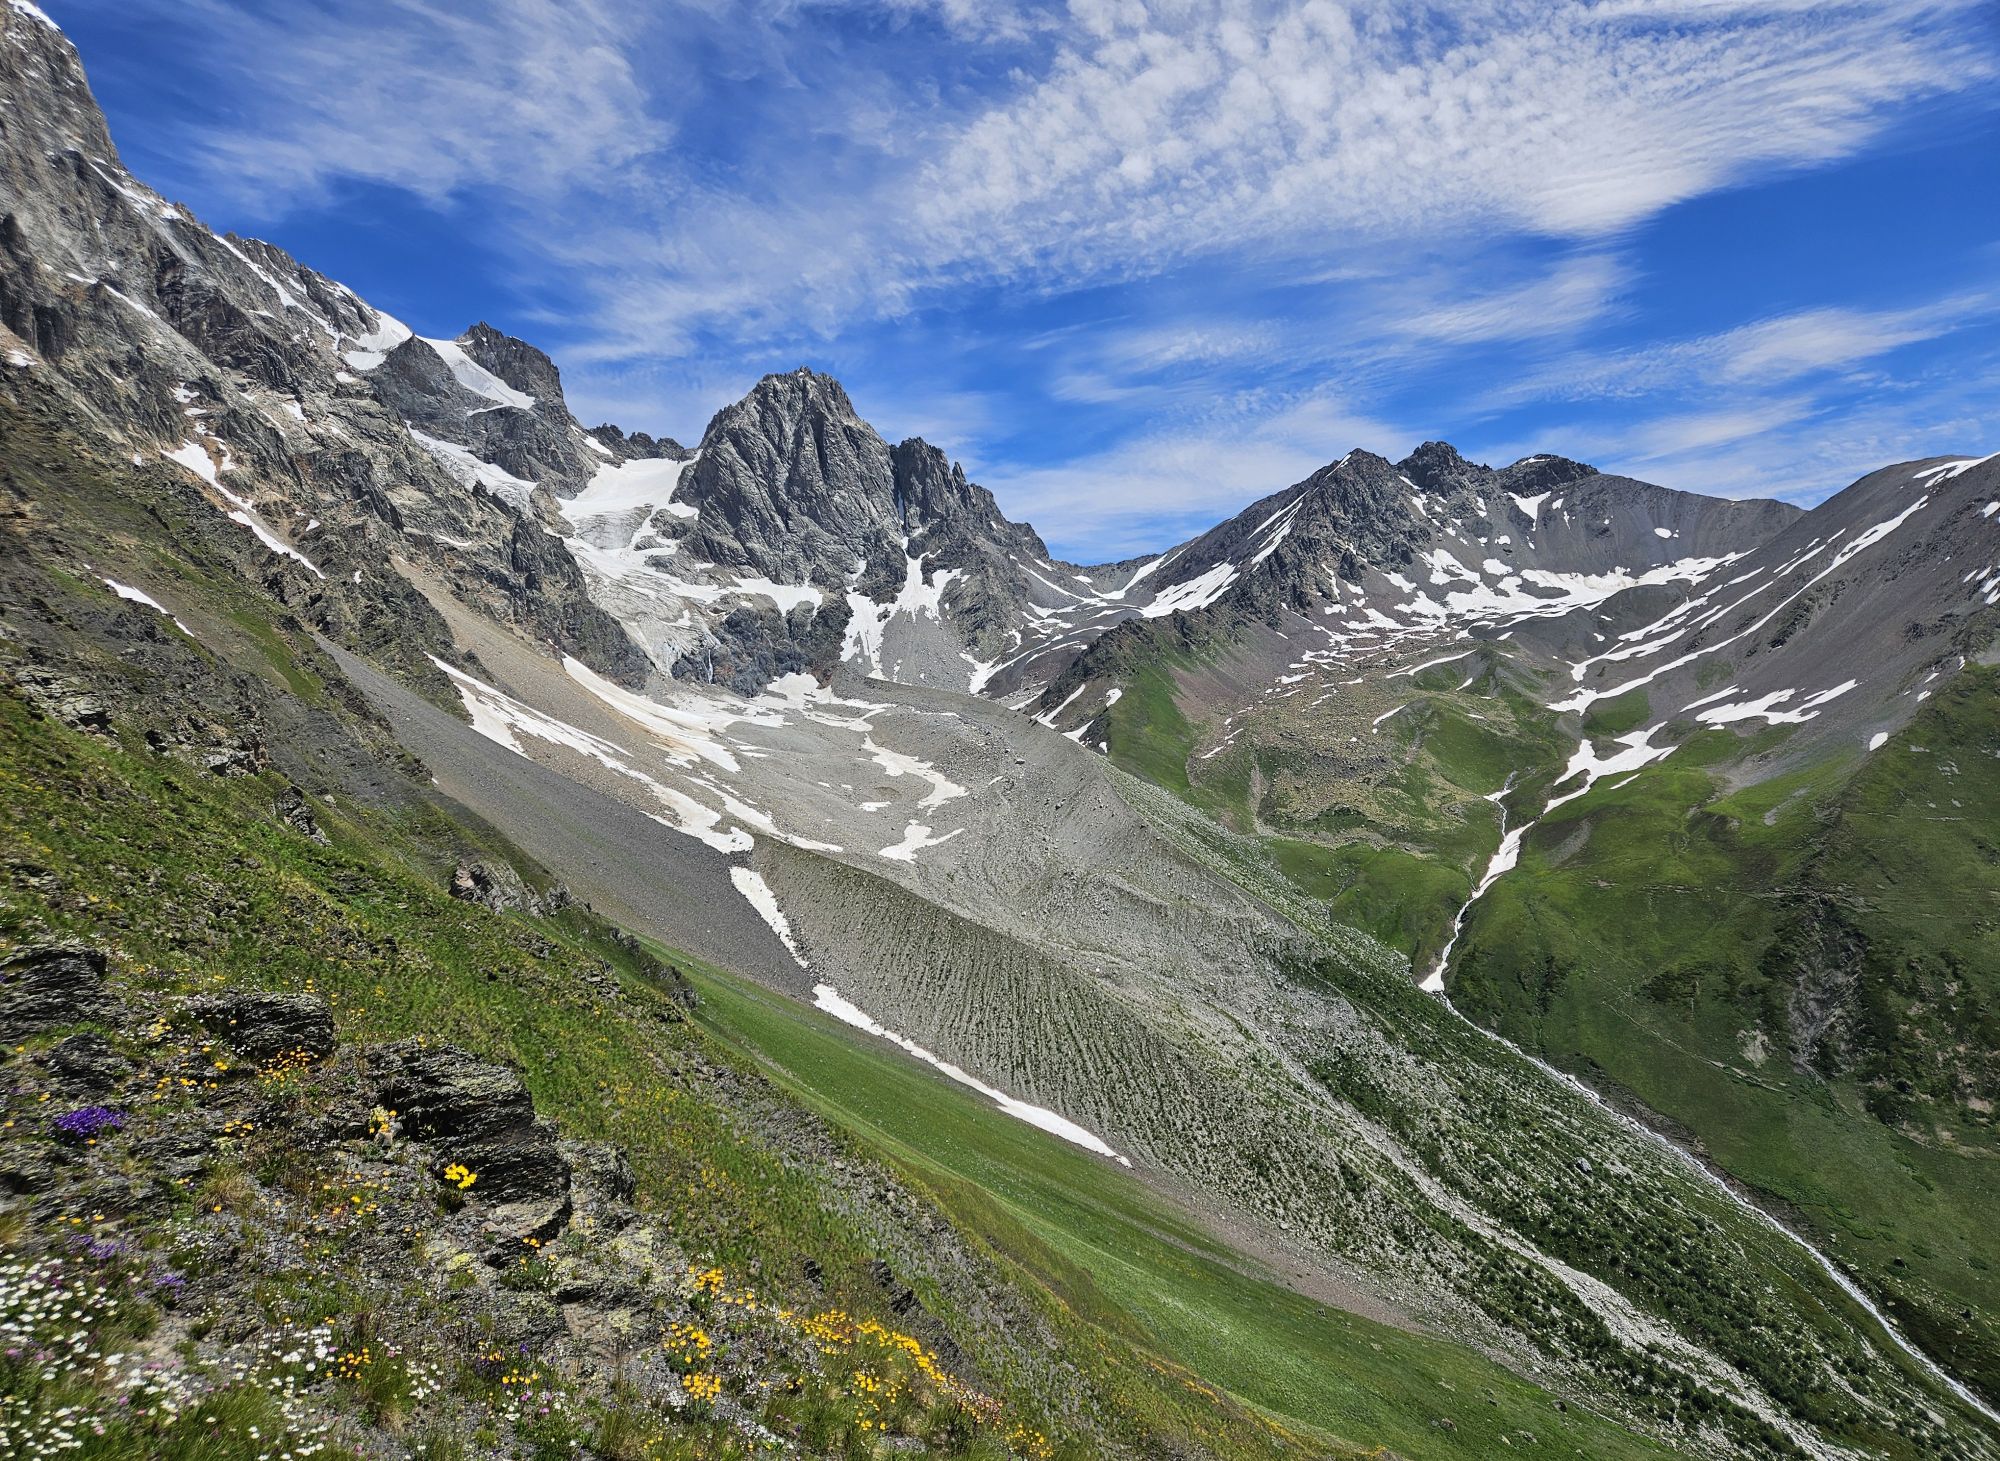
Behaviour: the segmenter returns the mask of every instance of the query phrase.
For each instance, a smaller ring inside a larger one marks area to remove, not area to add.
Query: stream
[[[1446,992],[1444,978],[1449,958],[1475,905],[1499,878],[1517,864],[1524,837],[1553,806],[1581,795],[1579,790],[1551,801],[1541,812],[1510,831],[1508,810],[1503,800],[1515,781],[1510,774],[1505,786],[1485,798],[1501,806],[1502,840],[1480,880],[1454,920],[1452,932],[1437,961],[1419,986],[1475,1031],[1502,1046],[1589,1101],[1614,1120],[1661,1147],[1745,1213],[1798,1246],[1839,1287],[1871,1317],[1892,1342],[1930,1376],[1991,1423],[2000,1427],[2000,1413],[1910,1340],[1843,1269],[1805,1237],[1749,1199],[1703,1161],[1654,1128],[1616,1108],[1577,1077],[1559,1069],[1457,1010]],[[1584,790],[1597,778],[1587,778]]]

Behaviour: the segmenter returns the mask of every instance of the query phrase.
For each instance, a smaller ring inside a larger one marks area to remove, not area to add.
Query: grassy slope
[[[169,989],[224,982],[317,990],[333,1001],[345,1039],[365,1045],[422,1031],[521,1067],[542,1110],[572,1132],[616,1141],[632,1155],[644,1205],[671,1214],[681,1241],[733,1272],[759,1272],[779,1288],[810,1259],[826,1273],[827,1301],[867,1314],[884,1302],[866,1268],[877,1252],[784,1152],[682,1074],[691,1042],[715,1050],[687,1025],[661,1024],[604,1001],[574,979],[577,968],[620,955],[585,917],[500,918],[442,896],[424,849],[461,834],[455,824],[389,826],[350,806],[321,812],[336,845],[322,848],[267,820],[271,794],[258,778],[221,782],[152,757],[108,750],[0,700],[0,836],[9,859],[45,870],[34,892],[11,894],[0,912],[0,944],[59,933],[114,941],[128,965],[157,967]],[[1639,1456],[1661,1453],[1463,1350],[1321,1307],[1241,1270],[1242,1261],[1130,1177],[1026,1127],[830,1021],[715,970],[701,970],[706,1023],[728,1042],[774,1065],[797,1093],[934,1194],[981,1250],[994,1252],[1057,1330],[1119,1431],[1138,1443],[1250,1456],[1345,1451],[1336,1436],[1417,1456],[1481,1456],[1506,1438],[1521,1454]],[[1020,1410],[1061,1435],[1049,1396],[989,1345],[982,1357]],[[1252,1404],[1267,1421],[1210,1394],[1211,1383]],[[948,1309],[939,1317],[980,1351]]]
[[[421,1033],[521,1067],[540,1109],[570,1133],[615,1141],[631,1155],[643,1207],[670,1215],[679,1241],[734,1274],[761,1274],[759,1286],[775,1298],[896,1320],[869,1266],[881,1252],[794,1152],[702,1076],[733,1061],[693,1026],[655,1019],[660,1000],[628,982],[630,1002],[607,1001],[581,981],[582,972],[629,959],[581,912],[547,920],[496,916],[443,895],[432,839],[456,828],[388,825],[353,807],[317,809],[335,845],[322,847],[268,820],[272,789],[261,777],[221,781],[148,755],[111,750],[32,715],[14,697],[0,694],[0,857],[33,877],[14,880],[0,906],[0,949],[56,936],[109,945],[127,974],[170,992],[228,983],[316,991],[332,1001],[344,1041],[360,1046]],[[1018,1290],[1063,1340],[1058,1366],[1009,1355],[1010,1335],[986,1333],[930,1291],[924,1301],[997,1383],[1012,1412],[1058,1436],[1075,1433],[1061,1418],[1078,1400],[1037,1385],[1064,1362],[1074,1367],[1102,1430],[1149,1454],[1191,1447],[1226,1456],[1288,1455],[1294,1446],[1235,1406],[1140,1363],[1122,1338],[1078,1319],[1058,1297],[1025,1284]]]
[[[1483,901],[1470,927],[1453,994],[1464,1009],[1560,1063],[1625,1089],[1693,1134],[1721,1164],[1794,1212],[1948,1365],[2000,1394],[2000,1254],[1991,1217],[2000,1210],[2000,1180],[1991,1107],[2000,1016],[2000,675],[1971,668],[1938,694],[1905,732],[1861,764],[1827,765],[1728,794],[1700,764],[1729,744],[1716,733],[1622,787],[1601,790],[1564,808],[1532,835],[1520,866]],[[1828,1036],[1805,1050],[1793,1036],[1793,1006],[1816,984],[1839,1012]]]
[[[1238,831],[1262,828],[1285,876],[1337,921],[1358,928],[1423,964],[1432,958],[1449,935],[1452,921],[1500,838],[1498,813],[1480,800],[1503,787],[1516,768],[1559,765],[1571,747],[1553,732],[1551,715],[1500,672],[1485,669],[1468,684],[1464,666],[1455,662],[1427,670],[1381,702],[1336,696],[1325,709],[1272,700],[1249,712],[1230,748],[1205,759],[1192,758],[1201,735],[1178,698],[1175,671],[1196,668],[1195,651],[1160,649],[1121,665],[1124,693],[1107,717],[1111,761],[1123,770],[1159,785]],[[1368,743],[1358,757],[1342,750],[1351,734]],[[1410,707],[1374,726],[1374,717],[1401,702]]]
[[[1992,879],[1996,838],[1975,819],[1938,821],[1944,800],[2000,808],[2000,786],[1981,779],[1995,764],[1979,737],[2000,723],[1991,707],[1966,715],[1941,696],[1930,716],[1958,715],[1936,738],[1984,758],[1972,778],[1925,792],[1865,778],[1853,786],[1845,835],[1831,836],[1812,808],[1810,777],[1773,782],[1716,805],[1717,817],[1691,824],[1685,812],[1713,789],[1703,761],[1718,762],[1782,739],[1776,730],[1750,742],[1715,732],[1633,785],[1666,788],[1654,815],[1637,817],[1628,797],[1600,825],[1596,849],[1618,848],[1617,873],[1632,899],[1609,894],[1613,874],[1573,846],[1586,809],[1611,807],[1602,791],[1547,825],[1525,865],[1482,910],[1488,953],[1498,951],[1515,984],[1499,1009],[1481,1009],[1477,975],[1461,991],[1480,1019],[1556,1056],[1587,1047],[1590,1056],[1566,1060],[1602,1086],[1623,1085],[1694,1128],[1724,1165],[1782,1201],[1839,1213],[1839,1225],[1808,1221],[1849,1269],[1862,1272],[1905,1328],[1957,1372],[1995,1391],[1990,1212],[2000,1209],[2000,1177],[1989,1160],[1911,1141],[1866,1118],[1854,1088],[1831,1092],[1821,1081],[1772,1082],[1775,1099],[1741,1102],[1734,1087],[1745,1078],[1736,1042],[1741,1020],[1728,1021],[1713,1050],[1698,1048],[1674,1017],[1660,1018],[1658,993],[1639,1001],[1653,1023],[1635,1040],[1635,1011],[1600,979],[1574,981],[1553,1016],[1541,1013],[1546,950],[1632,972],[1630,987],[1703,962],[1678,956],[1711,942],[1732,947],[1737,964],[1755,968],[1775,925],[1771,883],[1782,857],[1827,847],[1815,876],[1836,885],[1887,876],[1923,887],[1924,899],[1877,905],[1877,935],[1895,923],[1887,962],[1914,964],[1939,953],[1954,975],[1973,965],[1999,971],[1992,917],[1966,918],[1966,908],[2000,905]],[[1461,875],[1436,849],[1402,854],[1354,844],[1329,854],[1322,844],[1263,833],[1254,861],[1307,901],[1293,916],[1351,924],[1400,949],[1424,948],[1423,903]],[[1537,807],[1569,747],[1545,716],[1437,735],[1467,705],[1433,674],[1419,678],[1422,699],[1442,706],[1412,740],[1448,789],[1485,790],[1518,765],[1514,805]],[[1945,999],[1934,1027],[1965,1032],[1955,1056],[2000,1050],[1989,998]],[[1533,930],[1497,918],[1532,876],[1563,866],[1573,901],[1549,908]],[[1698,846],[1710,825],[1763,824],[1773,807],[1779,830],[1747,849]],[[1642,695],[1601,705],[1588,730],[1613,736],[1648,718]],[[1199,805],[1203,762],[1182,762],[1196,777],[1192,795],[1140,759],[1124,757],[1129,770]],[[1906,981],[1902,999],[1866,1012],[1879,1027],[1923,1005],[1922,992]],[[1893,810],[1932,829],[1854,833]],[[1957,1133],[1990,1149],[1991,1120],[1973,1120]],[[1377,864],[1378,877],[1353,880],[1342,865],[1357,858]],[[1661,928],[1654,907],[1662,896],[1688,900]],[[1558,1018],[1581,1030],[1570,1047],[1547,1031]],[[1574,928],[1604,931],[1580,954]],[[1153,738],[1165,717],[1153,709],[1139,729]],[[1943,1061],[1934,1047],[1925,1066],[1935,1088]],[[1959,690],[1985,700],[1992,694],[1976,677]],[[1492,679],[1479,688],[1518,698]]]
[[[759,1059],[801,1097],[940,1194],[947,1208],[1036,1275],[1090,1322],[1156,1347],[1162,1358],[1228,1390],[1291,1427],[1368,1440],[1409,1456],[1587,1455],[1609,1457],[1656,1454],[1654,1448],[1582,1412],[1558,1410],[1548,1394],[1463,1349],[1315,1304],[1255,1273],[1130,1175],[1043,1134],[821,1014],[716,971],[697,971],[702,1023]]]

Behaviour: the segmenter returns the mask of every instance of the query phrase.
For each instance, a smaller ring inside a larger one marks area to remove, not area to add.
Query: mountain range
[[[24,1431],[52,1448],[65,1410],[98,1417],[100,1454],[175,1454],[192,1416],[247,1457],[274,1435],[357,1455],[689,1454],[2000,1456],[1995,1107],[2000,1086],[2000,454],[1887,464],[1808,509],[1670,490],[1545,454],[1491,468],[1433,440],[1397,463],[1358,447],[1174,549],[1117,564],[1067,564],[932,443],[884,441],[832,377],[804,368],[763,378],[691,444],[576,418],[550,356],[485,324],[427,339],[270,243],[214,232],[124,169],[70,42],[29,2],[0,9],[0,659],[8,732],[0,996],[9,1075],[0,1152],[1,1313],[32,1341],[5,1362]],[[74,1282],[146,1315],[63,1370],[34,1294]]]

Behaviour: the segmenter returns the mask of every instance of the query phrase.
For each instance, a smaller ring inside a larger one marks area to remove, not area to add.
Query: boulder
[[[326,1001],[316,995],[230,991],[194,999],[185,1007],[204,1028],[223,1039],[242,1056],[262,1062],[297,1053],[315,1061],[332,1053],[337,1044],[334,1022]]]
[[[115,1023],[121,1011],[120,1001],[105,984],[106,957],[99,950],[67,945],[51,945],[26,949],[0,963],[0,1038],[12,1040],[44,1030],[79,1023]]]
[[[523,911],[535,915],[552,913],[570,905],[573,900],[566,887],[558,882],[545,894],[537,893],[507,864],[476,863],[457,865],[448,886],[449,895],[459,900],[477,903],[495,912]]]
[[[88,1094],[100,1094],[110,1091],[122,1082],[132,1069],[132,1062],[112,1047],[103,1036],[93,1033],[81,1033],[64,1039],[49,1050],[47,1060],[51,1073],[66,1087]]]
[[[567,1225],[571,1212],[571,1171],[559,1148],[554,1128],[535,1115],[532,1099],[518,1073],[454,1047],[407,1039],[374,1052],[370,1062],[378,1077],[377,1103],[395,1112],[401,1135],[431,1148],[430,1167],[440,1177],[455,1164],[475,1174],[471,1184],[461,1188],[468,1206],[479,1210],[490,1243],[489,1262],[512,1261],[526,1238],[545,1243]]]
[[[326,846],[330,841],[313,816],[304,794],[298,786],[287,783],[274,800],[274,813],[283,823],[310,840]]]

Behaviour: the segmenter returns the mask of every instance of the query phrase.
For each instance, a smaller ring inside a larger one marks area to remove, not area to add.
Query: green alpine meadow
[[[2000,1443],[2000,465],[1992,407],[1991,33],[1967,9],[1185,3],[494,5],[8,2],[0,8],[0,1456],[28,1461],[1487,1460],[1982,1461]]]

